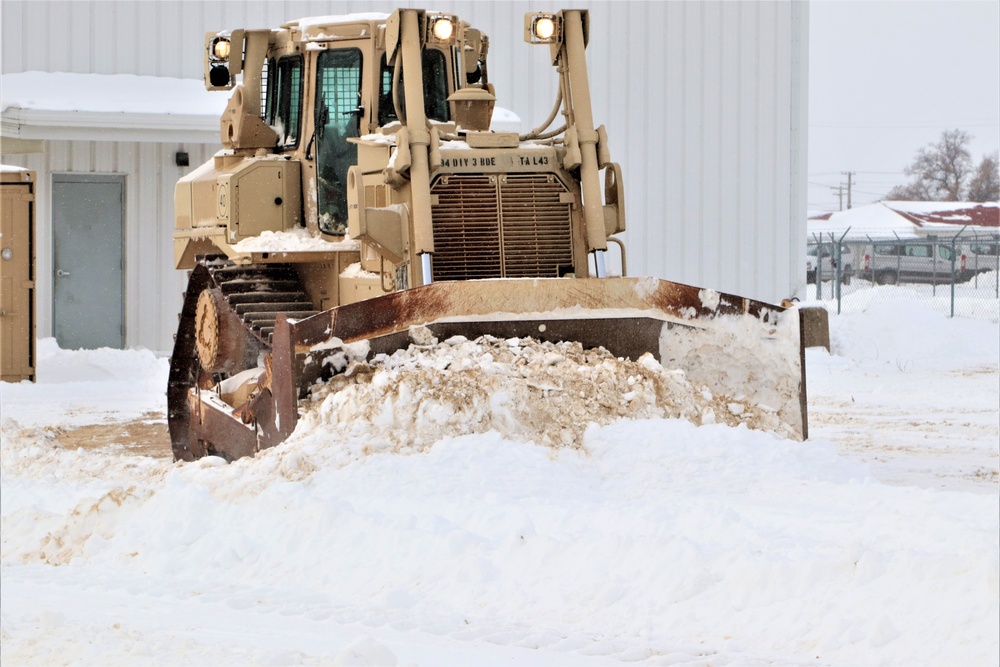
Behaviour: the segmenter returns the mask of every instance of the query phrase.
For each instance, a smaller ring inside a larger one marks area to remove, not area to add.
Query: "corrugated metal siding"
[[[170,349],[187,276],[173,268],[173,185],[185,170],[174,165],[175,146],[153,143],[62,141],[49,141],[44,154],[4,155],[4,163],[31,169],[39,174],[37,196],[37,272],[38,336],[52,336],[52,263],[53,232],[51,224],[51,174],[75,173],[126,174],[125,266],[126,279],[126,345],[166,351]],[[216,150],[212,146],[187,146],[192,165],[207,161]]]
[[[808,6],[803,2],[578,2],[571,5],[591,10],[591,37],[588,55],[596,123],[607,125],[613,157],[622,163],[627,192],[629,267],[631,275],[651,275],[774,301],[794,293],[800,284],[805,249],[806,119]],[[0,2],[3,24],[2,66],[4,72],[37,70],[139,74],[201,78],[203,32],[240,27],[273,27],[297,17],[376,10],[367,2],[285,1],[259,2]],[[520,114],[525,130],[548,115],[554,100],[556,79],[545,48],[523,43],[523,13],[553,7],[525,2],[461,2],[437,0],[432,8],[456,13],[489,34],[491,41],[490,77],[497,89],[500,105]],[[163,148],[168,154],[150,157],[161,177],[146,176],[141,158],[152,148],[132,144],[140,183],[136,192],[144,215],[158,215],[164,267],[170,264],[169,228],[172,223],[173,146]],[[133,344],[152,346],[166,340],[143,321]],[[180,303],[168,292],[162,300],[176,310]],[[177,282],[163,274],[156,282],[165,285]],[[424,6],[410,1],[400,6]]]

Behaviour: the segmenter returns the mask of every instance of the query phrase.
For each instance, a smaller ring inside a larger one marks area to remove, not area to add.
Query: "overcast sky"
[[[855,206],[879,200],[893,185],[910,180],[902,172],[919,148],[938,140],[945,129],[961,128],[975,136],[971,146],[974,163],[1000,146],[1000,1],[883,1],[817,0],[810,3],[809,210],[837,210],[838,196],[832,189],[848,180],[843,171],[854,171],[853,202]]]

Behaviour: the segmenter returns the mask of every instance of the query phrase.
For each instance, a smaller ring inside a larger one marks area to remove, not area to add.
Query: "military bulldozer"
[[[178,182],[175,193],[174,264],[190,272],[171,362],[168,392],[168,423],[175,459],[188,461],[211,454],[233,460],[281,443],[296,428],[300,400],[339,369],[326,358],[341,347],[363,341],[371,355],[405,348],[417,334],[538,338],[545,341],[575,341],[635,360],[646,353],[721,393],[741,396],[774,410],[797,437],[806,436],[805,387],[797,310],[663,280],[608,275],[604,257],[610,246],[624,258],[625,202],[621,168],[611,159],[606,128],[594,125],[585,55],[589,37],[589,13],[577,10],[525,15],[524,40],[547,48],[558,77],[558,92],[550,117],[526,134],[490,130],[496,97],[488,72],[489,36],[453,15],[404,8],[389,15],[364,14],[295,20],[273,30],[235,30],[205,35],[205,87],[233,92],[220,122],[223,150]]]

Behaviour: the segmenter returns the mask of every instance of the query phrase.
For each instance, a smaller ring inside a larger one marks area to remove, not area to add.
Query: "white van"
[[[990,271],[997,271],[1000,267],[1000,243],[996,240],[989,241],[975,241],[969,244],[966,265],[969,270],[979,273]]]
[[[932,240],[877,242],[865,248],[865,252],[860,270],[856,272],[857,276],[882,285],[892,285],[901,282],[910,282],[940,284],[949,284],[953,281],[952,273],[954,269],[954,282],[959,283],[965,282],[975,275],[976,271],[968,268],[968,257],[961,246],[952,246],[950,242],[936,242]]]

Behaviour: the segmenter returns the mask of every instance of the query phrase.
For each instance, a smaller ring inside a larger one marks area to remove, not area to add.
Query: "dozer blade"
[[[298,418],[297,400],[322,373],[324,357],[344,344],[367,341],[370,356],[408,347],[414,327],[426,329],[442,340],[458,334],[471,339],[487,333],[500,338],[529,337],[551,342],[576,341],[587,347],[603,347],[617,356],[636,359],[649,352],[667,369],[683,369],[690,381],[719,394],[736,397],[773,411],[802,440],[807,437],[805,373],[798,311],[746,298],[652,278],[607,278],[603,279],[511,279],[436,283],[336,308],[293,323],[282,314],[277,319],[272,340],[271,385],[273,423],[259,430],[262,448],[278,444],[291,434]]]

